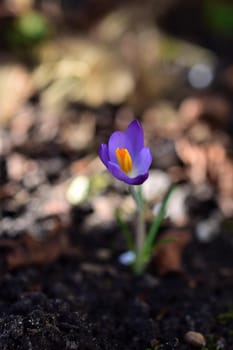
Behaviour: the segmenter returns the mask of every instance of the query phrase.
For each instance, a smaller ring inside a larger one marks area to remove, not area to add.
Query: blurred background
[[[147,143],[151,148],[154,158],[150,177],[145,184],[145,194],[148,204],[148,220],[153,217],[158,203],[172,182],[179,182],[178,188],[171,199],[168,210],[169,220],[176,227],[190,227],[199,240],[207,242],[223,231],[233,231],[233,163],[232,159],[233,111],[232,97],[233,93],[233,3],[229,0],[161,0],[129,1],[115,0],[1,0],[0,5],[0,126],[0,234],[14,236],[25,232],[40,238],[50,233],[58,222],[65,227],[85,222],[84,228],[88,230],[98,226],[108,228],[115,222],[114,211],[120,204],[129,216],[133,213],[133,205],[125,191],[124,185],[114,180],[104,169],[97,155],[99,144],[106,142],[113,129],[124,130],[132,119],[137,118],[142,122]],[[13,266],[20,262],[10,261]]]

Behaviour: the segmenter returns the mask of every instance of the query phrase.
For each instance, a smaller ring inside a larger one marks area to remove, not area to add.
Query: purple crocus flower
[[[144,137],[143,130],[140,123],[136,120],[133,120],[128,126],[125,132],[117,131],[112,134],[109,140],[108,144],[101,144],[99,151],[99,155],[102,161],[110,172],[119,180],[131,185],[141,185],[148,177],[148,170],[152,161],[152,156],[149,148],[144,147]]]

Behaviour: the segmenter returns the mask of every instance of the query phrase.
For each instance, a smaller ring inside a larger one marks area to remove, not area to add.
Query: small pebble
[[[70,182],[70,183],[67,189],[66,194],[66,199],[69,200],[67,201],[73,205],[76,205],[84,201],[88,196],[89,186],[90,186],[90,182],[87,176],[81,175],[76,177]]]
[[[184,338],[187,343],[195,347],[201,347],[206,345],[206,341],[204,337],[201,333],[192,331],[188,331],[185,335]]]
[[[132,251],[128,251],[123,253],[119,256],[118,261],[119,259],[119,261],[122,265],[126,265],[126,266],[130,265],[134,262],[136,257],[134,252]]]

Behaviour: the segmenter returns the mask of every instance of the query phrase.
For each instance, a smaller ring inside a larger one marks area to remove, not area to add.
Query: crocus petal
[[[108,147],[106,144],[101,144],[100,148],[99,149],[99,154],[100,158],[105,165],[106,167],[109,160]]]
[[[120,131],[115,131],[111,136],[109,140],[108,146],[108,150],[110,161],[117,163],[117,160],[115,152],[117,148],[128,148],[128,144],[125,133]]]
[[[149,174],[148,171],[147,173],[141,174],[134,178],[129,178],[129,180],[130,181],[126,182],[132,185],[139,185],[143,183],[148,178]]]
[[[118,179],[132,185],[141,185],[148,177],[148,170],[152,161],[152,157],[149,148],[144,147],[144,137],[142,128],[140,124],[137,120],[133,120],[129,125],[125,132],[117,131],[111,135],[108,145],[104,144],[101,145],[99,151],[99,155],[102,161],[111,173]],[[127,163],[125,158],[123,158],[128,154]]]
[[[140,151],[144,146],[144,135],[143,130],[140,123],[136,120],[133,120],[129,125],[126,130],[125,134],[128,142],[130,144],[129,149],[130,152],[132,157],[134,158]]]
[[[142,174],[148,172],[149,167],[151,166],[152,160],[152,155],[150,149],[147,147],[143,147],[145,148],[142,148],[138,155],[136,157],[134,161],[133,166],[134,167],[137,174]]]
[[[120,168],[118,165],[110,161],[109,163],[108,161],[108,168],[109,170],[117,179],[122,181],[131,185],[139,185],[143,183],[148,177],[149,174],[147,173],[141,174],[133,178],[128,177]]]

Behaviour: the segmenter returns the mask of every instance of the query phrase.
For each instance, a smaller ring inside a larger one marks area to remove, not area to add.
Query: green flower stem
[[[137,254],[139,254],[143,246],[145,238],[145,229],[144,214],[144,210],[138,210],[137,212],[137,216],[136,225],[137,223],[136,232],[136,246]]]
[[[145,228],[144,207],[144,201],[142,191],[142,187],[138,185],[136,190],[134,186],[130,186],[130,192],[131,192],[136,204],[137,209],[136,214],[137,215],[136,220],[136,234],[135,245],[136,261],[137,261],[144,243],[146,235],[145,232]]]
[[[171,194],[177,186],[171,186],[167,192],[162,202],[158,215],[154,219],[149,230],[148,234],[146,236],[145,228],[144,205],[144,200],[141,186],[130,186],[130,191],[135,201],[137,210],[136,213],[136,229],[135,246],[132,241],[132,237],[125,229],[125,227],[122,227],[125,235],[128,246],[131,250],[135,252],[135,260],[132,266],[134,273],[138,275],[142,274],[145,270],[150,260],[154,250],[157,246],[155,241],[157,234],[165,215],[167,204]],[[167,241],[161,241],[160,244],[168,243],[168,239]]]
[[[143,273],[147,265],[151,258],[153,251],[156,247],[155,240],[159,229],[164,218],[168,201],[170,197],[176,186],[171,186],[167,192],[162,202],[161,207],[158,214],[154,219],[147,235],[145,235],[144,208],[144,202],[142,193],[141,189],[135,194],[133,193],[136,203],[138,203],[137,207],[138,209],[137,216],[136,245],[137,248],[136,253],[136,258],[133,267],[132,265],[135,274],[139,275]]]

